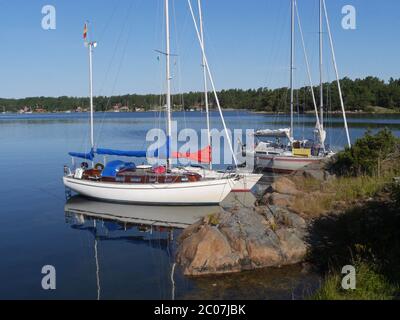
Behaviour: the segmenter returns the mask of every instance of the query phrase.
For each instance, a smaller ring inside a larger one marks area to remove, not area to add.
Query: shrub
[[[374,135],[368,130],[364,137],[357,140],[351,148],[346,148],[345,151],[339,153],[336,160],[332,164],[330,169],[337,175],[351,176],[366,175],[376,175],[380,174],[380,168],[381,162],[387,158],[391,154],[395,152],[399,149],[399,139],[395,137],[391,131],[387,129],[385,129]]]

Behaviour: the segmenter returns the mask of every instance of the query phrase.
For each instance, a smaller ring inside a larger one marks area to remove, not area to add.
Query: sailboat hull
[[[236,179],[234,183],[233,187],[231,191],[234,192],[250,192],[262,177],[262,174],[254,174],[250,172],[244,170],[242,171],[240,170],[236,173],[240,175],[240,179]],[[174,169],[175,172],[180,173],[190,172],[194,172],[200,175],[204,178],[215,179],[221,179],[227,176],[227,173],[198,167],[187,167],[183,168]]]
[[[256,168],[265,171],[273,172],[278,173],[289,173],[300,170],[305,167],[312,164],[318,163],[324,159],[319,157],[312,158],[308,158],[291,156],[286,156],[264,155],[260,156],[256,155],[255,159],[256,163]]]
[[[87,197],[104,201],[126,203],[130,203],[148,205],[174,205],[178,206],[205,205],[213,205],[218,204],[223,201],[230,192],[235,184],[235,179],[229,179],[207,180],[197,182],[164,184],[132,184],[110,183],[76,179],[72,177],[68,176],[63,178],[64,186],[79,194]]]

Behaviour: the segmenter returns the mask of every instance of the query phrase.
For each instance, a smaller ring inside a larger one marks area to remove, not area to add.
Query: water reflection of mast
[[[97,229],[96,220],[93,220],[94,224],[94,249],[95,253],[96,269],[96,275],[97,293],[97,300],[100,300],[101,294],[100,280],[99,269],[98,253],[97,248]]]
[[[172,291],[172,296],[171,294],[172,300],[173,302],[175,299],[175,282],[174,277],[176,265],[176,263],[173,263],[171,273],[171,281],[172,287],[171,285]]]
[[[167,279],[163,278],[163,281],[168,280],[167,296],[173,300],[176,298],[177,285],[175,281],[176,275],[176,266],[174,263],[174,246],[175,230],[183,229],[208,215],[220,212],[221,208],[219,206],[207,207],[193,207],[189,210],[184,207],[159,207],[137,206],[107,203],[90,200],[80,197],[71,197],[65,205],[65,212],[67,220],[73,229],[91,232],[94,237],[94,257],[96,266],[96,279],[97,299],[102,300],[102,291],[100,277],[100,257],[99,255],[100,243],[107,243],[110,241],[121,241],[131,243],[137,245],[145,245],[153,249],[161,250],[166,252],[169,259],[166,268],[159,268],[165,278],[165,271],[167,271]],[[166,298],[165,291],[162,298]],[[160,263],[165,260],[159,259]],[[119,231],[123,231],[122,235]]]

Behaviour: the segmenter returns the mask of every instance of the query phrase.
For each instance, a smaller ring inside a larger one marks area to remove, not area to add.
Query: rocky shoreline
[[[270,274],[275,270],[297,268],[297,276],[317,274],[319,279],[307,294],[299,297],[322,300],[395,300],[399,298],[400,270],[399,249],[400,209],[400,142],[386,129],[373,136],[367,133],[364,138],[357,140],[351,149],[347,149],[327,162],[307,167],[300,171],[290,175],[278,177],[274,180],[264,179],[269,184],[259,186],[258,199],[253,198],[253,202],[242,205],[243,201],[238,200],[235,206],[230,206],[200,221],[183,232],[178,242],[177,261],[186,275],[196,276],[200,279],[212,278],[212,274],[237,273],[247,270],[259,270],[249,273],[243,273],[238,276],[260,272]],[[357,290],[343,290],[341,285],[343,280],[342,269],[347,264],[355,267],[357,274]],[[236,276],[213,277],[227,279]]]
[[[238,204],[209,216],[184,230],[178,240],[177,262],[183,269],[184,274],[188,276],[197,276],[215,274],[232,273],[269,267],[278,267],[300,263],[305,260],[308,249],[308,229],[312,219],[305,215],[296,208],[296,197],[300,195],[305,197],[314,195],[298,190],[297,186],[302,179],[312,178],[323,182],[331,177],[320,167],[313,166],[292,175],[280,177],[266,190],[265,194],[252,205],[245,206]]]
[[[306,224],[305,220],[285,209],[274,206],[269,207],[264,206],[251,208],[235,208],[228,211],[223,210],[219,213],[205,219],[186,229],[179,238],[179,247],[177,255],[177,262],[183,267],[185,275],[195,276],[202,275],[238,272],[253,269],[294,264],[302,261],[306,255],[307,249],[304,239],[306,232]]]

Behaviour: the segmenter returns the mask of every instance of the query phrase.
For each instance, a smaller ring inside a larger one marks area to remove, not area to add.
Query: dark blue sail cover
[[[102,177],[106,177],[110,178],[111,177],[115,178],[120,171],[126,169],[136,169],[136,167],[134,163],[128,163],[118,160],[117,160],[107,163],[107,164],[102,172]]]
[[[119,156],[129,157],[146,158],[147,156],[147,152],[145,151],[125,151],[106,149],[97,149],[96,153],[99,155]]]
[[[90,153],[82,153],[70,152],[69,155],[74,158],[78,158],[86,160],[93,161],[95,157],[94,151],[92,150],[91,149]]]

